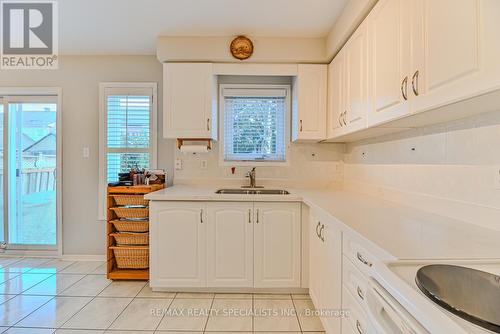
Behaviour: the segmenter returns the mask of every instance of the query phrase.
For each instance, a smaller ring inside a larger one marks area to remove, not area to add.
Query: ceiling
[[[95,54],[156,54],[156,38],[161,35],[174,36],[228,36],[240,34],[263,37],[325,37],[344,7],[349,0],[59,0],[60,19],[59,24],[59,53],[64,54],[80,54],[84,55]]]

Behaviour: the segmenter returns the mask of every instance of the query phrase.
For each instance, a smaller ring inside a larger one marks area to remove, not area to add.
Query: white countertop
[[[219,195],[214,192],[221,187],[205,186],[178,185],[145,195],[149,200],[184,201],[286,201],[303,202],[315,210],[320,210],[342,223],[341,228],[345,231],[352,232],[367,240],[395,258],[400,259],[477,259],[500,258],[500,231],[496,231],[390,202],[365,195],[339,190],[321,190],[284,188],[290,191],[290,195]]]

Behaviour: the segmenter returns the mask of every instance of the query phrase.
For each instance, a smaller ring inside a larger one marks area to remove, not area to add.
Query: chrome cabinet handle
[[[251,221],[251,209],[248,209],[248,222],[250,225]]]
[[[204,223],[203,216],[203,209],[200,209],[200,223]]]
[[[325,224],[322,224],[320,229],[319,232],[319,237],[323,243],[325,241],[324,236],[322,234],[323,231],[325,226],[323,225]]]
[[[300,126],[299,131],[302,132],[303,130],[303,122],[301,119],[299,122]]]
[[[372,267],[372,263],[365,259],[361,253],[357,252],[357,256],[358,260],[369,267]]]
[[[364,332],[360,323],[359,320],[356,320],[356,328],[359,334],[364,334]]]
[[[207,118],[207,131],[210,131],[210,118]]]
[[[363,300],[364,300],[364,295],[360,287],[358,285],[357,289],[357,293],[359,297]]]
[[[344,111],[343,120],[344,125],[346,126],[347,125],[346,120],[347,111]]]
[[[321,223],[319,220],[318,223],[316,227],[316,233],[318,238],[320,238],[320,233],[319,235],[318,228],[320,227]]]
[[[344,113],[339,114],[339,115],[338,119],[340,127],[344,126],[342,124],[342,120],[341,122],[342,114]]]
[[[256,222],[258,225],[259,221],[259,209],[257,209],[256,212]]]
[[[406,100],[408,99],[407,93],[408,89],[408,76],[406,76],[403,80],[401,84],[401,89],[402,95],[405,101]]]
[[[417,70],[412,77],[412,88],[415,95],[415,96],[419,96],[419,70]]]

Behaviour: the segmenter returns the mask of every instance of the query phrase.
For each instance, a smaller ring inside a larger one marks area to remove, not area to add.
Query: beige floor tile
[[[252,299],[253,295],[250,293],[247,294],[243,293],[216,293],[215,295],[215,299]]]
[[[256,315],[254,318],[254,331],[300,331],[299,324],[295,313],[293,304],[291,300],[277,300],[279,299],[266,300],[254,299],[254,308]]]
[[[59,295],[66,296],[96,296],[108,286],[112,281],[107,279],[104,275],[88,275],[83,278],[68,288],[62,291]]]
[[[252,331],[252,318],[251,314],[252,308],[252,300],[246,299],[247,300],[227,299],[215,299],[212,306],[212,310],[206,326],[206,331]]]
[[[53,297],[45,296],[27,296],[19,295],[15,297],[0,305],[0,326],[11,326],[18,322],[26,316],[31,313],[44,304],[49,301]]]
[[[177,295],[176,294],[175,292],[155,292],[149,287],[149,283],[147,283],[142,289],[138,295],[137,297],[146,298],[173,298]]]
[[[62,326],[63,328],[82,329],[107,329],[126,307],[131,302],[132,298],[95,298],[63,325]]]
[[[155,330],[155,334],[203,334],[203,332],[197,331],[161,331],[157,330],[156,332]],[[242,334],[241,332],[240,334]]]
[[[123,312],[113,323],[109,329],[112,330],[155,330],[162,319],[165,311],[167,310],[173,299],[136,298],[131,302]]]
[[[176,299],[172,303],[169,309],[171,313],[165,315],[157,329],[160,330],[185,331],[203,331],[205,327],[212,302],[212,299]]]
[[[139,293],[146,283],[143,281],[114,281],[104,289],[99,295],[101,297],[135,297]]]
[[[56,330],[55,334],[103,334],[104,332],[105,331],[99,330],[79,330],[63,329],[59,329],[57,330]]]
[[[309,294],[292,294],[292,299],[295,300],[309,300],[311,299]]]
[[[11,299],[15,297],[17,295],[0,295],[0,305]]]
[[[53,259],[47,258],[24,258],[19,261],[3,266],[2,270],[6,272],[26,272],[38,266],[47,262],[51,261]]]
[[[12,327],[5,332],[5,334],[49,334],[54,333],[55,329],[51,329],[33,328],[16,328]]]
[[[91,297],[56,297],[19,322],[15,326],[28,327],[57,328],[61,326],[74,315],[84,307],[87,303],[91,301]]]
[[[43,281],[51,276],[51,274],[22,274],[7,281],[0,285],[0,294],[19,294],[28,289]]]
[[[0,268],[4,268],[2,267],[22,260],[22,258],[12,257],[0,257]]]
[[[215,293],[192,293],[180,292],[176,294],[176,298],[183,299],[191,298],[198,299],[209,299],[214,298]]]
[[[91,273],[97,269],[99,267],[105,263],[106,262],[100,261],[78,261],[62,270],[61,273],[83,274],[87,274]]]
[[[291,295],[289,294],[265,294],[257,293],[259,294],[254,294],[254,299],[272,299],[287,300],[291,300]]]
[[[93,271],[89,274],[107,274],[107,263],[104,263],[98,267]]]
[[[296,309],[302,331],[320,331],[318,332],[325,331],[318,316],[313,315],[315,308],[311,300],[294,300],[294,304]]]
[[[56,274],[37,284],[31,288],[23,292],[23,294],[30,295],[56,295],[60,293],[80,280],[86,276],[75,274]]]
[[[1,272],[0,272],[0,284],[1,284],[11,279],[20,275],[20,273]]]
[[[0,333],[5,333],[9,328],[10,327],[6,327],[0,326]]]
[[[28,271],[28,273],[56,273],[61,271],[73,264],[74,264],[74,261],[67,261],[56,259],[54,259],[49,261],[36,266],[36,267]]]
[[[133,331],[135,330],[130,331],[126,330],[127,331],[118,331],[112,330],[108,330],[103,333],[110,334],[152,334],[156,332],[152,331]],[[185,332],[182,334],[193,334],[190,332]]]

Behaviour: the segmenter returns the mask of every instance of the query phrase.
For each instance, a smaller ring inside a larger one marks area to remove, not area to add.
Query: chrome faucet
[[[247,172],[246,177],[248,177],[250,180],[250,186],[249,184],[248,188],[256,188],[256,169],[255,167],[251,169],[253,170]]]

